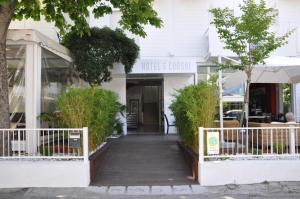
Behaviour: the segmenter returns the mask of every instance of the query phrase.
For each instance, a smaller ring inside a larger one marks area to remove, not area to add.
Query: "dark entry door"
[[[159,90],[160,92],[159,86],[144,86],[143,91],[143,125],[145,130],[148,131],[158,131],[159,127]]]

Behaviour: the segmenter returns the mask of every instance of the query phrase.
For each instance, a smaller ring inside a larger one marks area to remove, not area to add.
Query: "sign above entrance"
[[[193,74],[197,72],[197,66],[195,61],[178,59],[141,59],[136,62],[136,63],[132,69],[131,74],[145,74],[170,73],[170,74],[175,73],[180,73]]]

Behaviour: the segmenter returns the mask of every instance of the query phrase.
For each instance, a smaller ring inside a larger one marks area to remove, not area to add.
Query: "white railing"
[[[269,127],[251,128],[253,127],[245,128],[199,128],[199,162],[213,160],[232,160],[267,159],[300,159],[300,127],[292,126],[288,126],[286,127]]]
[[[0,129],[0,159],[57,159],[55,160],[77,159],[81,160],[88,161],[88,128],[66,129]]]

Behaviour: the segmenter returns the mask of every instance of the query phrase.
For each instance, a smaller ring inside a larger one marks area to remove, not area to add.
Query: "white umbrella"
[[[300,83],[300,57],[292,57],[274,56],[265,60],[265,64],[263,65],[254,66],[252,73],[251,83]],[[240,85],[246,81],[246,74],[242,71],[237,71],[237,72],[227,75],[223,80],[225,88],[228,88]]]

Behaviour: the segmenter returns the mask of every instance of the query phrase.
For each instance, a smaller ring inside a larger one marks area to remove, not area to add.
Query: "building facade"
[[[155,0],[154,6],[163,21],[163,27],[159,29],[149,26],[144,27],[148,37],[142,38],[128,33],[128,36],[133,38],[140,47],[140,56],[130,74],[125,74],[121,66],[116,64],[112,74],[113,78],[111,82],[106,83],[102,86],[119,94],[120,102],[126,105],[128,111],[127,118],[122,118],[125,124],[124,131],[141,132],[167,131],[167,123],[174,124],[174,119],[169,107],[177,90],[187,85],[195,84],[200,80],[207,80],[216,70],[215,62],[219,56],[233,58],[234,54],[223,49],[223,45],[218,38],[215,28],[210,24],[212,17],[208,10],[217,7],[228,7],[238,16],[240,12],[238,5],[243,1],[235,0]],[[267,0],[267,5],[274,8],[278,12],[278,16],[272,29],[279,35],[295,27],[295,32],[290,38],[287,45],[277,50],[274,55],[293,57],[300,57],[300,11],[300,2],[293,0]],[[37,22],[27,20],[12,22],[10,29],[36,29],[54,41],[59,42],[56,29],[53,25],[43,21]],[[283,113],[282,96],[281,85],[256,85],[253,89],[258,91],[270,89],[272,94],[273,104],[268,106],[265,111],[275,113]],[[113,9],[113,13],[97,20],[91,16],[88,20],[91,26],[101,27],[105,26],[116,28],[121,15],[120,11]],[[232,109],[239,108],[243,93],[243,87],[225,90],[223,98],[231,103]],[[300,86],[293,85],[293,112],[300,118],[299,100],[300,96]],[[170,133],[176,133],[175,127],[170,127]],[[224,74],[232,72],[226,70]]]

